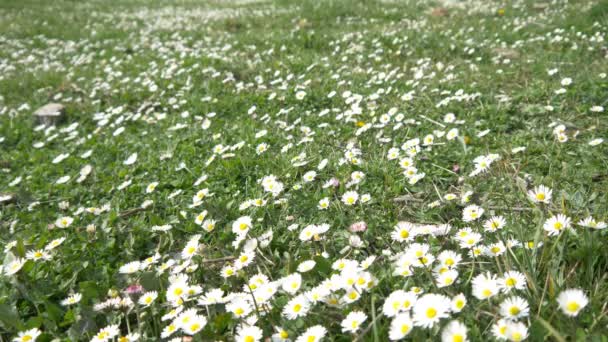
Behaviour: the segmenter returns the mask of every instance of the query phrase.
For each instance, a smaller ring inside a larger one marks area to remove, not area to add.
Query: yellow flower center
[[[296,304],[295,306],[294,304],[293,311],[297,313],[301,311],[302,307],[302,305],[300,304]]]
[[[255,340],[253,336],[248,335],[248,336],[245,337],[244,341],[247,342],[254,342]]]
[[[452,337],[452,341],[455,342],[462,342],[464,341],[464,337],[460,334],[454,334]]]
[[[536,199],[540,201],[546,200],[545,199],[546,197],[544,193],[537,193],[536,195]]]
[[[433,308],[428,308],[426,312],[426,316],[431,319],[435,317],[437,314],[437,310]]]
[[[576,302],[572,301],[572,302],[567,303],[566,307],[567,311],[572,312],[577,312],[580,307],[580,305]]]
[[[404,229],[405,230],[401,230],[400,235],[401,238],[405,239],[409,237],[409,233],[408,231]]]
[[[192,324],[190,327],[190,331],[196,331],[200,329],[201,328],[200,324],[196,323]]]
[[[401,332],[402,334],[406,334],[410,329],[410,326],[407,324],[402,324],[401,328]]]
[[[290,336],[289,335],[285,330],[282,330],[279,334],[280,337],[284,339],[286,339]]]
[[[512,287],[516,285],[516,280],[513,278],[508,278],[507,280],[506,278],[505,284],[510,287]]]
[[[234,313],[238,316],[242,315],[244,313],[244,309],[242,308],[239,308],[235,309]]]
[[[485,297],[488,297],[492,295],[492,291],[489,289],[485,289],[482,291],[482,295]]]
[[[519,314],[520,313],[520,309],[518,307],[514,306],[510,308],[509,313],[514,316]]]

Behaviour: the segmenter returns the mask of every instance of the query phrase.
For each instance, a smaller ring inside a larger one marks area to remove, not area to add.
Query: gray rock
[[[37,124],[52,125],[56,125],[65,119],[65,108],[62,104],[56,103],[50,103],[41,107],[34,112],[34,116],[36,120]]]

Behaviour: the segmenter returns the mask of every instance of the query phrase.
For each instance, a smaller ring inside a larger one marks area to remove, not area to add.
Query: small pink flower
[[[124,291],[126,293],[131,295],[134,294],[138,294],[143,292],[143,288],[141,285],[137,284],[131,284],[133,285],[129,285]]]
[[[354,233],[359,232],[363,232],[367,230],[367,225],[364,221],[360,221],[354,223],[348,228],[350,232]]]
[[[330,182],[331,186],[336,187],[338,187],[340,185],[340,181],[336,178],[334,177],[330,179]]]

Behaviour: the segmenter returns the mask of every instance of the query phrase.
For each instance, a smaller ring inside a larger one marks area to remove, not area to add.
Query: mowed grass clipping
[[[0,2],[0,241],[3,249],[0,276],[0,341],[295,341],[608,341],[608,141],[608,48],[608,1],[450,1],[345,0],[119,1],[6,1]],[[60,120],[39,120],[33,112],[51,102],[65,107]]]

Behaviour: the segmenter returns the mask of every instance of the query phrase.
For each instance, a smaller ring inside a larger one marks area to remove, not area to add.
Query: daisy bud
[[[352,224],[348,229],[351,233],[362,232],[366,231],[367,229],[367,225],[364,221],[360,221]]]

